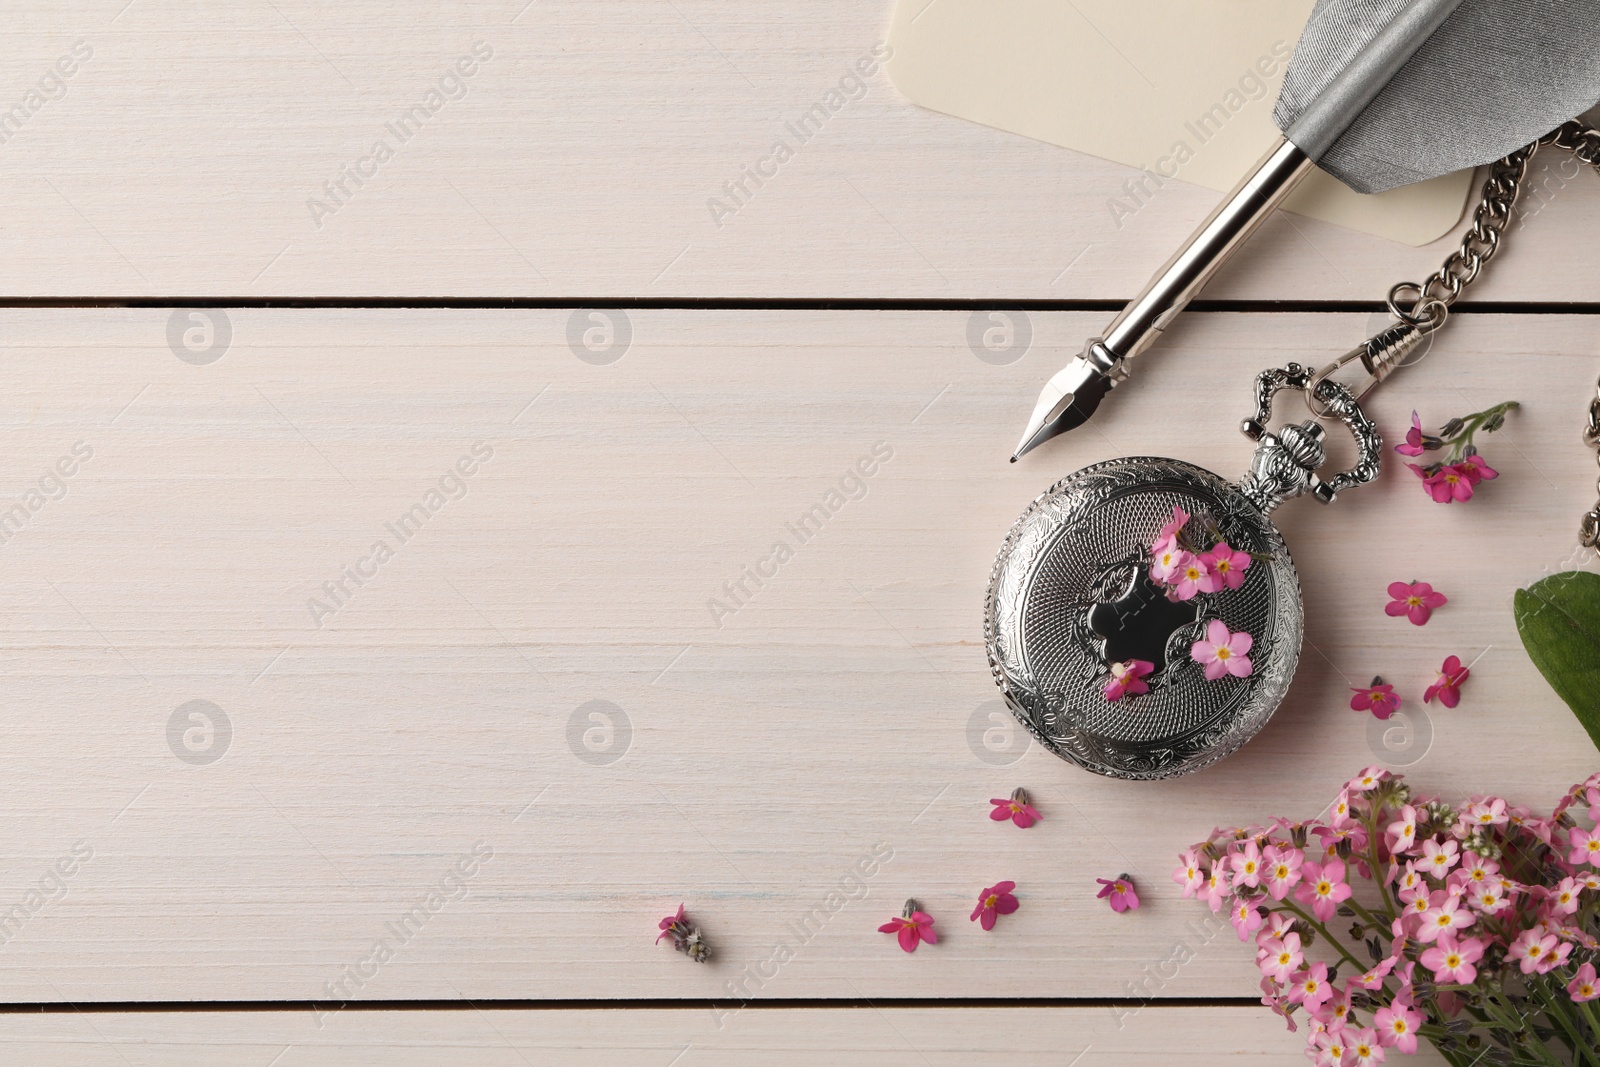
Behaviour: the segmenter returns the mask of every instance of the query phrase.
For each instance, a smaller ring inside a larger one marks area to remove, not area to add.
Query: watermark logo
[[[767,551],[741,570],[737,576],[721,584],[720,594],[708,597],[707,606],[712,625],[720,629],[726,620],[747,605],[766,584],[777,577],[782,567],[824,530],[831,519],[853,501],[864,499],[869,493],[870,481],[894,456],[894,448],[887,441],[878,441],[828,489],[793,521],[784,523],[784,533],[771,542]]]
[[[1430,717],[1423,707],[1396,709],[1387,720],[1369,719],[1366,732],[1369,748],[1376,759],[1383,765],[1392,769],[1410,767],[1421,761],[1431,748],[1434,732]]]
[[[566,733],[569,748],[579,760],[594,766],[605,766],[616,762],[624,756],[631,746],[632,732],[631,723],[625,711],[617,705],[607,700],[595,699],[580,705],[569,716]]]
[[[0,101],[0,144],[5,144],[19,134],[32,117],[54,101],[64,98],[68,92],[68,80],[75,76],[94,55],[94,48],[85,40],[79,39],[50,66],[46,68],[38,81],[8,106]]]
[[[167,739],[173,754],[182,761],[194,765],[208,765],[222,758],[230,746],[232,735],[231,721],[225,712],[215,703],[201,699],[185,702],[173,711],[167,725]]]
[[[783,924],[781,934],[768,952],[747,964],[737,975],[724,981],[724,990],[739,1003],[726,1011],[712,1002],[711,1009],[716,1027],[719,1031],[743,1010],[757,994],[778,977],[783,967],[808,945],[836,915],[852,903],[865,900],[871,891],[868,880],[875,877],[896,855],[889,843],[878,842],[828,888],[828,892],[811,908]]]
[[[980,704],[971,715],[967,727],[967,743],[972,754],[984,763],[998,767],[1010,766],[1018,762],[1031,746],[1033,738],[1017,720],[1002,699],[994,699]]]
[[[1031,346],[1032,338],[1031,320],[1024,311],[975,311],[969,316],[966,333],[968,347],[979,360],[994,366],[1005,366],[1015,363],[1026,355]]]
[[[382,969],[418,936],[441,910],[451,902],[468,898],[471,880],[495,857],[494,849],[488,842],[480,840],[458,858],[421,896],[414,898],[411,906],[385,923],[364,954],[341,968],[336,977],[325,982],[323,989],[326,1000],[312,1003],[311,1008],[318,1030],[323,1027],[328,1016],[340,1011],[359,996],[366,985],[377,978]]]
[[[395,158],[401,147],[418,135],[429,122],[453,102],[465,99],[469,91],[468,79],[474,77],[494,57],[494,48],[486,42],[479,41],[444,70],[434,83],[412,98],[414,103],[385,125],[365,154],[358,156],[350,164],[341,164],[332,180],[323,182],[321,189],[307,199],[306,204],[313,227],[320,230],[326,218],[335,214],[352,199],[367,182],[377,178],[384,167]]]
[[[191,365],[204,366],[220,360],[230,347],[232,335],[231,322],[226,313],[220,309],[175,309],[169,318],[166,333],[169,347],[176,357]]]
[[[759,191],[778,177],[782,169],[814,138],[820,135],[832,118],[869,93],[869,85],[866,80],[880,69],[882,63],[893,57],[893,49],[885,42],[878,42],[851,67],[847,67],[834,88],[830,87],[811,103],[807,110],[784,122],[782,131],[774,137],[766,153],[756,158],[706,201],[711,222],[719,229],[751,202]]]
[[[577,309],[572,312],[567,323],[567,341],[569,348],[577,358],[586,363],[599,366],[615,363],[625,355],[631,345],[632,337],[631,319],[622,309],[601,310]]]
[[[1289,59],[1293,51],[1286,41],[1278,40],[1250,66],[1245,68],[1231,86],[1207,108],[1183,123],[1181,135],[1175,138],[1166,154],[1159,157],[1152,166],[1140,166],[1139,178],[1124,180],[1121,195],[1107,198],[1109,216],[1117,229],[1122,229],[1125,220],[1141,211],[1169,181],[1179,177],[1183,169],[1212,140],[1220,136],[1234,117],[1252,103],[1272,99],[1270,81],[1280,65]]]

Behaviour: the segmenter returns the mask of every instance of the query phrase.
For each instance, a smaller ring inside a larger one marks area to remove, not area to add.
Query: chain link
[[[1520,192],[1528,163],[1541,142],[1536,142],[1514,152],[1490,165],[1471,226],[1463,238],[1459,248],[1448,256],[1440,268],[1423,283],[1401,282],[1390,289],[1387,300],[1389,310],[1398,318],[1426,334],[1441,328],[1447,319],[1450,307],[1480,275],[1484,267],[1499,249],[1501,235],[1511,222],[1511,212]],[[1406,294],[1414,294],[1409,301],[1401,301]]]
[[[1583,126],[1577,122],[1568,122],[1544,139],[1554,146],[1570,150],[1581,161],[1600,171],[1600,130]],[[1600,382],[1597,382],[1595,393],[1589,402],[1586,425],[1583,432],[1584,442],[1596,451],[1596,462],[1600,466]],[[1580,544],[1586,548],[1600,548],[1600,498],[1596,505],[1583,516],[1580,527]],[[1596,497],[1600,497],[1600,476],[1596,476]]]
[[[1529,161],[1543,144],[1573,152],[1576,158],[1600,172],[1600,131],[1573,120],[1535,142],[1491,164],[1471,226],[1456,249],[1424,283],[1401,282],[1390,289],[1387,299],[1388,308],[1398,319],[1426,335],[1444,326],[1451,306],[1480,275],[1483,268],[1499,249],[1501,236],[1509,225]],[[1596,384],[1595,395],[1590,399],[1583,441],[1596,451],[1596,462],[1600,466],[1600,383]],[[1581,546],[1600,549],[1600,498],[1583,517],[1578,534]],[[1600,476],[1596,479],[1596,493],[1600,497]]]

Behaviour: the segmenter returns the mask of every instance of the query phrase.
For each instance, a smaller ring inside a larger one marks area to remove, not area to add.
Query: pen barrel
[[[1100,338],[1091,341],[1084,355],[1100,366],[1109,358],[1114,365],[1135,357],[1156,340],[1178,312],[1190,302],[1231,255],[1314,168],[1313,160],[1292,142],[1281,138],[1262,158],[1255,169],[1238,184],[1149,283],[1143,292],[1122,310]],[[1101,368],[1119,378],[1114,366]],[[1097,345],[1104,351],[1090,354]]]

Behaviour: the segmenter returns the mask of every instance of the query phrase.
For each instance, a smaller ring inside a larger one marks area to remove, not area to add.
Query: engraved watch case
[[[1263,727],[1285,696],[1298,660],[1304,630],[1299,580],[1286,543],[1267,515],[1278,503],[1304,492],[1330,502],[1338,490],[1376,478],[1381,444],[1375,428],[1343,387],[1294,365],[1264,372],[1257,380],[1258,414],[1243,423],[1243,433],[1260,442],[1249,472],[1235,485],[1205,469],[1174,459],[1134,456],[1091,465],[1058,482],[1033,502],[1014,525],[996,557],[986,601],[985,634],[992,675],[1017,718],[1048,750],[1095,773],[1132,780],[1163,779],[1195,771],[1236,751]],[[1191,514],[1194,525],[1253,557],[1240,586],[1175,602],[1149,576],[1151,546],[1176,506]],[[1325,482],[1314,472],[1324,461],[1323,428],[1314,420],[1266,433],[1272,396],[1282,388],[1305,390],[1309,384],[1326,412],[1352,427],[1362,454],[1357,466]],[[1190,650],[1213,619],[1252,636],[1251,673],[1208,680]],[[1102,691],[1111,664],[1131,659],[1153,662],[1147,692],[1110,701]]]

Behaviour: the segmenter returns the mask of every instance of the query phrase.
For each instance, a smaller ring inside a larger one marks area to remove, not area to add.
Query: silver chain
[[[1434,332],[1446,322],[1450,307],[1480,275],[1483,267],[1500,248],[1500,238],[1511,222],[1511,213],[1526,175],[1527,165],[1540,146],[1547,145],[1572,151],[1580,161],[1600,171],[1600,131],[1575,121],[1566,123],[1545,137],[1491,164],[1472,223],[1458,250],[1451,253],[1439,269],[1422,284],[1403,282],[1392,287],[1387,298],[1388,309],[1400,320],[1422,335]],[[1595,451],[1600,465],[1600,381],[1590,401],[1582,440]],[[1600,548],[1600,498],[1582,518],[1579,533],[1580,544],[1587,548]],[[1600,476],[1595,489],[1600,497]]]

